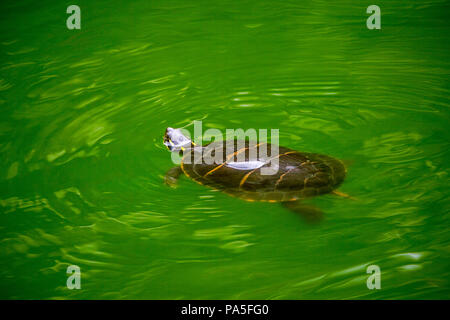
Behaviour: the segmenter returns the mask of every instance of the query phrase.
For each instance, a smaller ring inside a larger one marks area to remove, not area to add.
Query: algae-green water
[[[446,299],[450,298],[449,167],[449,48],[448,1],[377,1],[381,11],[381,29],[367,29],[367,1],[81,1],[2,1],[0,8],[0,299]],[[187,126],[195,120],[202,120],[204,128],[279,129],[279,144],[300,151],[323,153],[346,161],[349,174],[339,190],[352,196],[353,200],[328,194],[305,201],[323,210],[325,218],[313,226],[276,203],[247,202],[213,190],[182,177],[176,189],[165,186],[163,176],[174,165],[162,141],[165,128]],[[81,29],[68,30],[66,8],[73,3],[81,9]],[[75,265],[81,269],[81,289],[67,289],[67,267]],[[369,289],[367,267],[377,265],[381,273],[381,289]]]

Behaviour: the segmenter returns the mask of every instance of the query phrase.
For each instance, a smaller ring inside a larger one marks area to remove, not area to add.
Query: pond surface
[[[382,30],[367,30],[366,1],[241,1],[119,1],[76,1],[81,9],[81,30],[68,30],[65,23],[67,3],[26,1],[1,4],[0,65],[0,298],[43,299],[409,299],[450,298],[449,106],[450,34],[448,1],[380,1]],[[348,176],[339,190],[355,197],[355,201],[329,194],[306,201],[326,212],[323,221],[312,226],[277,203],[247,202],[210,189],[182,177],[176,190],[164,185],[164,174],[174,165],[161,139],[166,127],[185,127],[195,120],[203,120],[203,128],[279,129],[279,144],[297,150],[327,154],[348,162]],[[369,290],[366,285],[368,265],[378,265],[381,270],[381,290]],[[81,269],[81,290],[67,290],[67,266],[78,265]]]

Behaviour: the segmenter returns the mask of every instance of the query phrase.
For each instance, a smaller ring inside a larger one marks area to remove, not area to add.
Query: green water
[[[20,1],[0,4],[0,68],[0,298],[91,299],[405,299],[450,298],[449,106],[450,32],[448,21],[449,3],[445,1],[380,1],[382,30],[368,30],[366,25],[368,1],[140,1]],[[358,199],[353,200],[327,195],[307,201],[326,212],[323,222],[311,226],[278,204],[246,202],[209,189],[184,178],[175,190],[163,185],[164,174],[173,164],[161,141],[166,126],[179,127],[203,119],[204,128],[279,128],[280,145],[298,150],[322,153],[349,161],[348,176],[340,190]],[[66,29],[66,7],[77,3],[81,9],[81,30]],[[381,268],[381,290],[368,290],[366,266],[374,264]],[[66,269],[70,264],[81,267],[81,290],[68,290]]]

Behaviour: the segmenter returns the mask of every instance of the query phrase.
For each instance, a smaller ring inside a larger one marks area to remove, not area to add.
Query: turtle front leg
[[[176,166],[178,167],[173,167],[166,173],[164,181],[165,181],[165,184],[173,188],[175,188],[177,184],[178,179],[183,172],[181,168],[182,167]]]
[[[314,224],[318,223],[323,219],[324,213],[318,208],[312,205],[305,204],[300,201],[288,201],[286,202],[282,202],[282,205],[286,208],[295,213],[299,214],[305,221],[306,222],[310,224]]]

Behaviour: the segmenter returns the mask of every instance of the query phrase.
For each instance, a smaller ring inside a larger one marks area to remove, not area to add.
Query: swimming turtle
[[[183,134],[180,129],[168,127],[165,132],[163,139],[165,145],[172,152],[178,152],[183,155],[180,166],[174,167],[168,171],[165,177],[166,185],[175,186],[179,176],[183,173],[194,181],[248,201],[256,201],[279,202],[292,211],[299,213],[310,221],[319,221],[323,213],[317,208],[304,204],[300,200],[331,192],[341,196],[348,196],[335,190],[343,181],[346,175],[346,168],[341,161],[326,155],[302,152],[279,146],[277,155],[271,156],[272,145],[265,143],[254,144],[249,141],[238,140],[214,142],[204,146],[198,146]],[[262,174],[262,168],[269,166],[270,160],[275,158],[278,160],[278,169],[275,174]],[[206,161],[205,154],[214,157],[218,150],[220,154],[216,158],[223,160],[218,162]],[[260,152],[264,146],[264,152]]]

